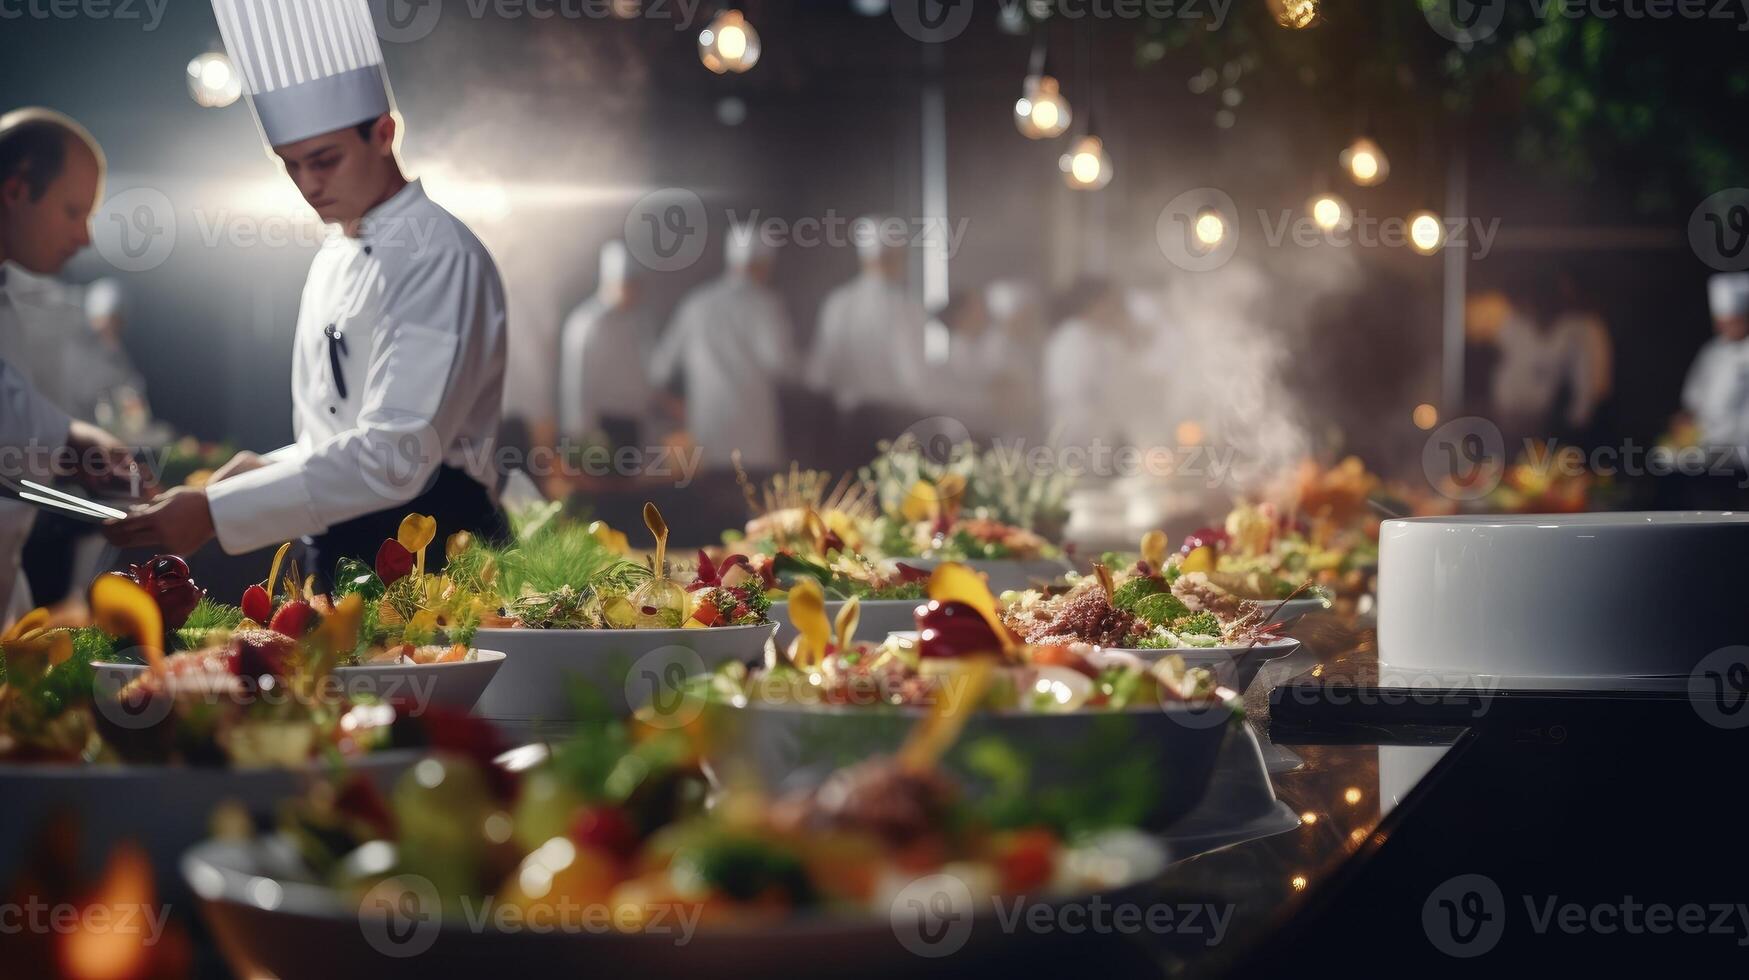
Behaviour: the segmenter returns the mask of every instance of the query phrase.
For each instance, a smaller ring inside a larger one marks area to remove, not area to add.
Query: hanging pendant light
[[[198,105],[208,108],[222,108],[233,104],[241,96],[242,80],[228,56],[221,51],[210,51],[193,58],[187,66],[187,82],[191,96]]]
[[[1437,214],[1429,210],[1421,210],[1408,215],[1408,239],[1410,247],[1420,255],[1431,255],[1439,251],[1446,242],[1446,231],[1443,223]]]
[[[1353,225],[1353,213],[1345,199],[1333,192],[1326,191],[1315,195],[1309,200],[1306,209],[1307,213],[1317,228],[1326,233],[1345,231]]]
[[[1071,189],[1089,191],[1101,189],[1109,183],[1113,176],[1113,165],[1101,139],[1090,131],[1076,140],[1068,152],[1062,155],[1059,162],[1066,183]]]
[[[716,15],[700,33],[698,39],[699,58],[705,67],[718,74],[746,72],[755,66],[760,58],[761,48],[759,35],[739,9],[726,9]]]
[[[1023,84],[1023,93],[1015,103],[1014,121],[1020,133],[1031,140],[1056,138],[1068,129],[1072,121],[1072,110],[1067,100],[1063,97],[1058,80],[1050,74],[1046,54],[1045,36],[1041,27],[1031,58],[1028,74]]]
[[[1389,175],[1389,162],[1382,150],[1373,140],[1361,136],[1342,151],[1339,157],[1341,167],[1357,185],[1365,187],[1375,186],[1383,182]]]

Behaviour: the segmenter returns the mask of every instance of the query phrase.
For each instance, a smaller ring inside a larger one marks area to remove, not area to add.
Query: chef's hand
[[[94,493],[106,493],[123,496],[133,496],[136,492],[148,498],[155,494],[151,476],[136,461],[132,449],[108,432],[88,422],[74,419],[69,429],[67,448],[73,456],[72,469],[75,479]]]
[[[215,535],[212,516],[204,489],[179,487],[164,494],[152,503],[134,508],[129,517],[105,526],[104,533],[111,543],[121,548],[155,548],[165,552],[186,556],[195,552]]]
[[[208,483],[215,484],[235,476],[255,470],[267,465],[266,460],[254,452],[242,451],[235,454],[231,459],[214,471]]]

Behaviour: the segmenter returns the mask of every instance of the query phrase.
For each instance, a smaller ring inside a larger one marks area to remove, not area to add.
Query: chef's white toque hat
[[[1708,284],[1709,303],[1713,317],[1718,319],[1749,315],[1749,272],[1721,273],[1710,277]]]
[[[383,65],[384,59],[367,0],[212,0],[215,13],[228,54],[236,66],[267,143],[277,147],[372,120],[393,109],[393,100]]]

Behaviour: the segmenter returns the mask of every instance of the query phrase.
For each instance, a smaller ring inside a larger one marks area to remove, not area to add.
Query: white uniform
[[[1138,355],[1121,330],[1083,318],[1071,318],[1058,327],[1047,344],[1044,356],[1044,386],[1051,439],[1060,446],[1090,446],[1096,439],[1110,447],[1130,435],[1132,406],[1125,384],[1113,382]]]
[[[420,494],[437,468],[445,464],[463,469],[493,492],[497,487],[493,446],[500,420],[506,359],[506,307],[503,286],[492,258],[464,224],[431,201],[417,180],[368,215],[359,239],[332,234],[313,262],[301,300],[294,341],[293,404],[295,443],[269,454],[270,465],[211,486],[207,494],[220,544],[234,555],[305,535],[318,535],[340,521],[401,506]]]
[[[561,435],[572,440],[582,440],[601,430],[603,416],[615,416],[643,422],[651,405],[653,391],[648,375],[655,334],[653,321],[641,306],[626,307],[618,301],[628,273],[626,247],[615,241],[603,248],[597,292],[568,316],[561,334],[560,393]]]
[[[1716,335],[1701,348],[1689,370],[1682,393],[1683,408],[1693,416],[1702,445],[1719,447],[1749,447],[1749,339],[1733,341]],[[1710,312],[1716,320],[1749,316],[1749,272],[1713,275],[1708,282]]]
[[[871,401],[905,406],[916,402],[924,392],[926,314],[901,285],[876,272],[867,270],[831,292],[824,301],[806,375],[810,387],[833,396],[844,409]]]
[[[24,327],[21,312],[9,295],[8,281],[13,277],[5,270],[0,268],[0,470],[13,477],[40,476],[35,467],[25,465],[39,458],[31,450],[49,451],[66,444],[70,422],[68,415],[35,389],[27,376],[11,362],[6,353],[21,350]],[[20,554],[34,522],[35,509],[18,502],[0,499],[0,624],[9,624],[29,608],[29,593],[19,574]]]
[[[781,432],[775,384],[791,369],[792,335],[789,320],[778,295],[741,272],[731,271],[691,292],[682,302],[656,350],[651,377],[657,386],[665,386],[682,373],[686,388],[687,428],[701,449],[703,464],[714,467],[729,466],[732,452],[738,449],[748,469],[773,468],[781,463]]]

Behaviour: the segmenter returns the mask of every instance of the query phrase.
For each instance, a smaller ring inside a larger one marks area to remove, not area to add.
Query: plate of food
[[[604,527],[550,524],[508,547],[493,549],[477,543],[458,553],[463,564],[492,569],[490,581],[477,581],[475,598],[495,610],[474,640],[506,655],[504,664],[476,708],[483,716],[514,720],[565,720],[573,715],[578,687],[586,688],[622,714],[628,713],[657,691],[678,685],[688,675],[734,660],[757,660],[776,628],[768,616],[770,603],[756,578],[725,585],[722,574],[739,566],[702,561],[689,585],[671,578],[667,557],[667,527],[655,505],[645,505],[645,518],[657,546],[648,564],[627,558],[623,537]]]
[[[728,781],[743,767],[764,784],[795,788],[870,752],[893,752],[922,717],[945,706],[963,708],[964,739],[941,763],[947,770],[981,788],[1017,766],[1025,768],[1036,792],[1047,795],[1096,771],[1109,782],[1104,791],[1134,804],[1131,822],[1158,830],[1190,810],[1206,788],[1225,729],[1240,717],[1236,694],[1217,685],[1211,672],[1188,667],[1176,656],[1150,663],[1128,653],[1100,650],[1086,643],[1026,644],[1005,625],[982,578],[965,566],[949,563],[932,574],[916,642],[856,643],[857,617],[854,602],[829,624],[818,588],[803,582],[792,591],[791,609],[799,639],[781,654],[774,648],[764,665],[750,670],[735,664],[694,682],[689,692],[706,706],[702,714],[720,727],[721,752],[712,769]],[[1006,762],[980,754],[980,745],[1002,742]]]
[[[93,583],[90,594],[91,625],[51,628],[46,612],[34,612],[0,638],[5,671],[0,697],[0,836],[13,841],[31,840],[45,823],[73,818],[80,824],[78,864],[94,869],[116,841],[135,840],[161,874],[172,868],[179,851],[200,838],[215,806],[229,800],[255,815],[318,775],[342,768],[372,779],[387,779],[413,763],[429,734],[466,721],[437,708],[417,717],[386,701],[348,698],[324,671],[339,649],[351,649],[361,602],[348,603],[345,611],[294,643],[264,630],[235,634],[231,657],[162,653],[163,629],[158,603],[143,587],[121,576],[105,575]],[[144,672],[97,667],[124,654],[134,652],[147,662]],[[3,866],[0,882],[9,882],[13,867]]]
[[[435,961],[447,972],[744,975],[749,971],[793,971],[797,963],[855,962],[860,968],[911,971],[939,941],[938,928],[959,921],[951,965],[959,971],[1031,949],[1030,939],[1001,928],[994,914],[1009,904],[1139,900],[1170,857],[1158,839],[1083,814],[1067,822],[1023,795],[974,796],[933,764],[933,749],[944,745],[933,725],[903,754],[864,760],[826,778],[821,787],[775,796],[753,789],[731,789],[708,811],[702,805],[709,788],[692,733],[676,729],[638,732],[592,723],[576,737],[547,751],[520,752],[517,773],[489,772],[469,760],[438,756],[424,760],[381,795],[362,785],[321,788],[286,809],[277,833],[251,840],[208,841],[188,851],[182,869],[233,968],[280,976],[427,977]]]

